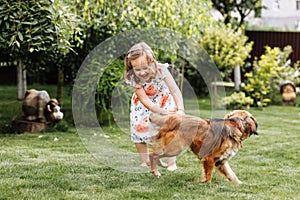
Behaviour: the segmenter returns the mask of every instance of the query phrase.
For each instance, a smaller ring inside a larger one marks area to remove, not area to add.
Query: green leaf
[[[10,39],[9,46],[13,45],[15,39],[15,35],[13,35]]]
[[[21,32],[18,32],[18,36],[21,42],[22,40],[23,42],[23,36]]]
[[[19,48],[20,48],[20,44],[16,39],[15,43],[18,47]]]

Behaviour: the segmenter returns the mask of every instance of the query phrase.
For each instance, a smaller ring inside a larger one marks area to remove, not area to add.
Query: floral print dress
[[[151,111],[145,107],[137,97],[135,93],[134,93],[131,100],[130,117],[130,124],[131,140],[135,143],[140,143],[144,142],[149,143],[152,136],[158,131],[154,129],[149,121],[149,117],[151,113]],[[176,111],[176,104],[170,92],[168,87],[163,79],[166,77],[166,71],[169,64],[158,64],[158,72],[155,79],[150,82],[141,82],[146,94],[153,103],[168,111]],[[135,86],[136,84],[132,81],[128,82],[129,84]]]

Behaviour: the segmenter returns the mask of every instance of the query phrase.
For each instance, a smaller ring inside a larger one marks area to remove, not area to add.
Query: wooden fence
[[[246,34],[249,38],[249,40],[254,42],[253,49],[251,53],[252,58],[256,57],[260,57],[265,51],[265,46],[276,47],[280,47],[282,50],[285,46],[289,45],[292,46],[293,51],[291,55],[290,56],[291,61],[294,62],[300,60],[300,32],[282,32],[262,31],[247,31]]]

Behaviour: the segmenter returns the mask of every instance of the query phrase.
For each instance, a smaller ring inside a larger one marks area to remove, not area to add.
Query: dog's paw
[[[199,178],[195,180],[192,182],[199,183],[210,183],[212,182],[205,179],[201,179]]]
[[[212,182],[208,180],[204,178],[205,179],[198,179],[194,180],[194,182],[201,183],[210,183]]]
[[[156,170],[150,172],[155,176],[159,178],[161,176],[160,172],[159,172]]]
[[[161,167],[166,168],[168,167],[167,163],[164,162],[160,160],[158,160],[157,163],[157,165]]]
[[[236,180],[231,182],[238,184],[243,184],[243,182],[239,180]]]
[[[159,178],[160,176],[161,178],[161,175],[158,171],[157,174],[155,176]]]

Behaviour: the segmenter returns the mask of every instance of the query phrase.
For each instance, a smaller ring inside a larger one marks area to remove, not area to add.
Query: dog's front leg
[[[238,178],[229,165],[230,164],[226,161],[224,162],[223,162],[217,165],[216,166],[220,173],[221,173],[226,176],[228,180],[234,183],[241,184],[243,183],[238,179]]]
[[[206,182],[211,183],[212,179],[212,176],[214,164],[215,163],[213,159],[208,157],[209,158],[203,158],[201,161],[203,165],[204,171],[204,178],[200,181],[202,182]]]
[[[151,166],[151,173],[158,177],[162,176],[161,175],[157,169],[157,162],[159,158],[158,155],[153,152],[149,155]]]

